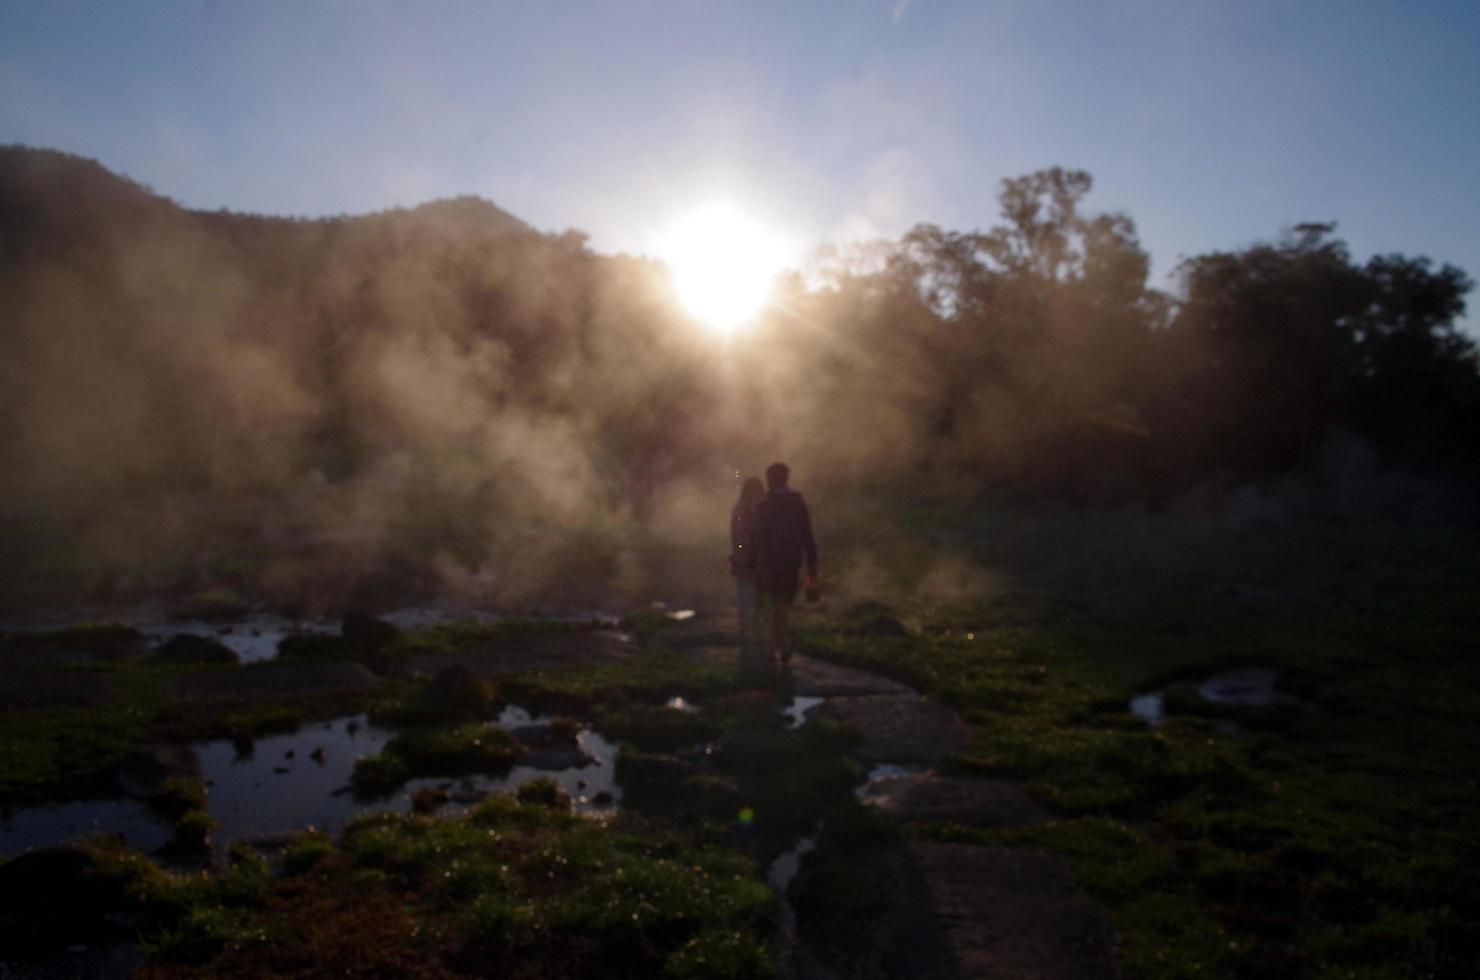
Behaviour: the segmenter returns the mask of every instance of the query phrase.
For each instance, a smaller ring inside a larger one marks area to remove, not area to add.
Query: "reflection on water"
[[[812,696],[795,696],[782,710],[782,714],[788,721],[789,727],[797,728],[804,724],[806,714],[813,709],[824,702],[827,698]]]
[[[818,839],[815,835],[801,838],[793,848],[782,853],[772,862],[767,871],[767,882],[778,897],[781,922],[783,935],[789,939],[795,936],[797,925],[797,918],[795,910],[787,896],[787,889],[800,870],[801,858],[816,848]]]
[[[920,776],[927,772],[926,767],[901,765],[889,763],[875,765],[868,771],[865,782],[854,790],[854,795],[859,801],[867,801],[878,794],[882,785],[895,780]]]
[[[25,808],[0,812],[0,854],[17,853],[35,848],[52,846],[71,839],[95,833],[121,834],[128,846],[147,852],[157,851],[166,844],[172,834],[168,827],[154,819],[146,805],[130,799],[112,799],[74,802]]]
[[[1238,668],[1212,675],[1197,685],[1196,690],[1199,697],[1211,703],[1250,707],[1264,707],[1283,702],[1290,703],[1296,699],[1276,691],[1277,671],[1263,668]],[[1165,720],[1165,691],[1154,691],[1135,696],[1129,703],[1129,710],[1153,727],[1160,726]],[[1237,726],[1226,720],[1216,720],[1215,727],[1227,734],[1237,734]]]
[[[218,823],[211,840],[222,850],[234,841],[286,833],[310,827],[335,833],[364,808],[347,789],[356,758],[378,754],[394,732],[368,724],[364,715],[308,724],[295,733],[258,738],[249,755],[240,755],[230,739],[195,743],[208,793],[208,811]]]
[[[340,628],[337,622],[324,619],[306,620],[293,620],[271,613],[255,613],[226,623],[197,620],[161,620],[140,622],[135,626],[152,644],[162,643],[179,634],[192,634],[210,638],[233,650],[241,662],[248,663],[270,660],[276,656],[279,641],[288,636],[307,633],[330,635],[338,635]]]
[[[465,810],[490,793],[513,792],[526,780],[541,776],[552,778],[569,794],[579,813],[610,813],[622,799],[615,777],[616,745],[585,727],[577,732],[577,746],[592,762],[555,771],[517,764],[507,775],[413,779],[389,799],[367,802],[356,799],[349,784],[356,759],[380,753],[395,731],[370,724],[364,714],[308,724],[294,733],[261,737],[243,754],[228,739],[194,743],[207,793],[207,809],[217,824],[210,837],[219,856],[234,841],[270,840],[309,828],[336,833],[360,813],[381,810],[411,811],[413,794],[427,786],[448,792],[442,812]],[[145,804],[125,798],[16,809],[0,814],[0,854],[58,844],[91,832],[122,833],[130,846],[145,852],[157,851],[171,838],[170,828],[154,819]],[[507,729],[548,723],[551,719],[514,705],[505,708],[495,723]]]
[[[1129,708],[1132,713],[1146,721],[1151,727],[1159,726],[1164,720],[1164,695],[1160,692],[1153,692],[1134,697],[1129,704]]]
[[[506,776],[429,777],[413,779],[388,799],[369,802],[358,801],[350,790],[350,778],[356,758],[378,754],[395,732],[369,724],[364,715],[307,725],[296,733],[259,739],[249,757],[240,756],[229,740],[196,744],[208,790],[208,809],[218,823],[211,840],[220,849],[234,841],[268,838],[310,827],[335,834],[360,813],[378,810],[411,811],[413,794],[424,788],[438,788],[450,794],[442,812],[465,809],[492,792],[514,792],[523,781],[539,776],[552,778],[569,793],[580,813],[610,810],[622,796],[615,782],[616,745],[587,728],[577,733],[577,745],[596,762],[582,767],[552,770],[517,764]],[[508,705],[494,723],[508,729],[550,722],[549,716],[533,715],[522,707]]]
[[[1212,676],[1197,687],[1198,693],[1205,700],[1218,703],[1247,706],[1268,706],[1274,704],[1278,698],[1275,690],[1276,674],[1275,670],[1247,668],[1231,670]]]

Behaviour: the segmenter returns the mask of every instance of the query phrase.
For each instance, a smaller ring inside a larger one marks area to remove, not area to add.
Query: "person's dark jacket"
[[[817,550],[807,506],[801,494],[788,488],[777,488],[769,491],[757,506],[751,536],[759,580],[765,590],[778,594],[795,593],[797,576],[800,566],[805,562],[809,576],[816,577],[818,565]]]

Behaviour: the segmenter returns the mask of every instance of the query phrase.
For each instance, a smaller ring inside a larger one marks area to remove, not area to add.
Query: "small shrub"
[[[351,783],[357,795],[367,798],[381,798],[388,796],[406,782],[412,776],[405,760],[398,755],[383,752],[378,755],[361,758],[356,761],[351,776]]]
[[[537,777],[526,781],[519,786],[516,796],[521,803],[546,807],[552,809],[561,810],[570,809],[571,799],[568,793],[551,777]]]
[[[333,853],[333,845],[327,837],[318,833],[309,833],[297,837],[290,842],[284,850],[282,857],[284,872],[290,875],[302,874],[314,868],[323,860]]]

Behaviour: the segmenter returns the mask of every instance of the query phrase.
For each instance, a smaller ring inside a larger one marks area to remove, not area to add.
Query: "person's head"
[[[758,500],[765,495],[765,488],[758,477],[748,477],[742,483],[738,504],[743,508],[753,507]]]
[[[765,471],[766,482],[769,489],[779,489],[787,487],[789,478],[789,467],[783,462],[773,462]]]

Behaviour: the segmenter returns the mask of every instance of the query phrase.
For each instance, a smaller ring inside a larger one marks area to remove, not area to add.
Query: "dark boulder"
[[[420,694],[420,707],[427,712],[433,713],[450,720],[478,719],[484,716],[493,699],[491,684],[480,679],[466,666],[458,664],[441,669]]]
[[[89,852],[76,847],[64,846],[32,850],[0,865],[0,960],[39,956],[71,946],[113,938],[117,927],[110,924],[129,901],[118,884],[100,873],[99,861]]]
[[[358,663],[270,663],[248,666],[239,671],[200,671],[177,679],[175,691],[178,698],[187,701],[244,702],[263,700],[290,700],[312,696],[357,693],[372,690],[378,681],[375,675]]]
[[[236,664],[238,660],[237,655],[230,648],[215,640],[193,634],[178,634],[160,646],[155,653],[156,659],[163,662],[185,664]]]
[[[341,628],[342,637],[355,657],[375,660],[400,634],[399,629],[393,625],[377,619],[363,612],[351,611],[345,615]]]
[[[909,633],[906,627],[895,617],[885,614],[876,614],[857,622],[850,631],[857,636],[884,638],[895,638],[908,637]]]
[[[116,773],[116,780],[120,791],[131,798],[147,802],[171,795],[171,780],[199,781],[201,773],[199,759],[194,750],[186,746],[160,745],[133,751],[124,757]]]
[[[350,646],[345,637],[311,633],[286,636],[278,642],[277,659],[284,661],[302,662],[323,661],[338,661],[354,659]]]

